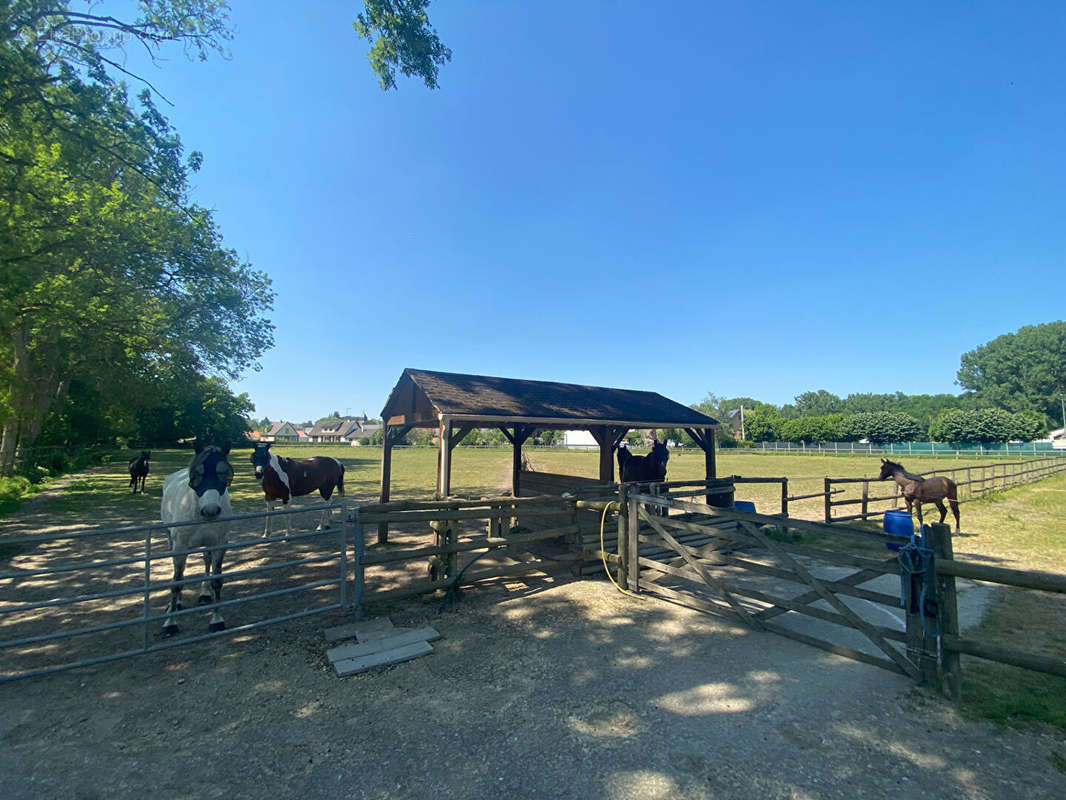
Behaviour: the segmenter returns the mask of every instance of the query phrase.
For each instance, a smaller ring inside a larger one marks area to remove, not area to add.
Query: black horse
[[[621,482],[663,482],[666,477],[666,467],[669,456],[669,452],[665,444],[655,440],[651,452],[645,456],[635,456],[624,446],[619,446],[617,453]]]
[[[137,492],[138,481],[143,494],[145,489],[145,482],[150,470],[150,451],[146,450],[142,450],[140,455],[136,458],[130,460],[128,466],[130,477],[130,487],[133,493]]]

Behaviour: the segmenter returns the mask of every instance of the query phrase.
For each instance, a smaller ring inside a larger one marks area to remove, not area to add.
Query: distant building
[[[295,442],[299,440],[299,436],[295,426],[288,422],[283,421],[273,423],[267,431],[262,437],[262,440],[268,442]]]
[[[563,435],[563,443],[565,447],[580,449],[597,449],[599,446],[591,432],[586,430],[566,430]]]

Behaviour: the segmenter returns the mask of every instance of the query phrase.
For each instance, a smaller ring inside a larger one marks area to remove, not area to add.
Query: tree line
[[[793,403],[778,406],[749,397],[725,398],[710,394],[693,408],[726,423],[743,406],[744,414],[743,434],[746,441],[841,442],[865,440],[879,444],[923,439],[956,444],[986,443],[1035,440],[1063,422],[1063,405],[1066,401],[1066,322],[1060,321],[1030,326],[1001,336],[962,355],[956,381],[966,390],[959,394],[909,395],[898,392],[885,394],[855,393],[842,398],[826,390],[808,391],[796,396]],[[741,433],[724,424],[720,430],[720,441],[727,446],[737,443]]]

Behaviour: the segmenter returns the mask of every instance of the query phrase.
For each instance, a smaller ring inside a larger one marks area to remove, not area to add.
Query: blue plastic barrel
[[[748,501],[734,501],[734,510],[743,512],[752,513],[756,513],[755,503]]]
[[[889,510],[884,513],[883,522],[883,529],[886,533],[902,537],[911,537],[914,533],[914,527],[912,517],[908,512],[900,510]]]

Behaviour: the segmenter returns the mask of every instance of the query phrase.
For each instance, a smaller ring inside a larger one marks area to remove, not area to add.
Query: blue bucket
[[[883,528],[884,532],[892,535],[903,537],[911,537],[914,533],[914,527],[912,517],[908,512],[899,510],[889,510],[884,513],[883,522]]]
[[[748,501],[734,501],[734,510],[749,513],[756,513],[755,503]]]

